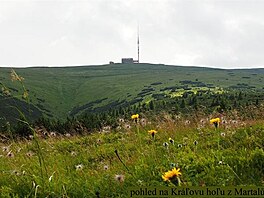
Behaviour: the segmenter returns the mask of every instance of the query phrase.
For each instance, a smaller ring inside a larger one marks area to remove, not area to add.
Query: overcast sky
[[[120,62],[122,57],[132,57],[137,60],[137,28],[139,24],[140,42],[140,62],[169,64],[174,65],[189,65],[212,66],[224,68],[264,67],[264,1],[258,0],[126,0],[56,0],[26,0],[6,1],[0,0],[0,66],[28,66],[89,65],[106,64],[110,61]]]

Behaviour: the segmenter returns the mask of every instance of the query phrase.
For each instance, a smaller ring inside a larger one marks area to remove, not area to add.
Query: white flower
[[[31,157],[35,154],[34,153],[30,151],[25,154],[29,157]]]
[[[119,118],[119,122],[123,122],[122,123],[126,121],[122,118]]]
[[[163,145],[165,148],[168,148],[169,144],[166,142],[164,142]]]
[[[50,135],[54,137],[56,137],[56,133],[55,132],[51,132]]]
[[[125,124],[125,128],[128,129],[132,128],[131,127],[129,124]]]
[[[115,175],[115,180],[120,182],[124,182],[125,176],[123,175]]]
[[[18,176],[22,174],[18,171],[18,170],[14,170],[13,169],[12,174]]]
[[[2,149],[3,152],[9,152],[10,148],[9,146],[3,146]]]
[[[14,156],[15,155],[11,152],[13,151],[9,151],[7,155],[7,157],[13,158]]]
[[[221,135],[223,137],[225,137],[226,134],[222,132]]]
[[[79,164],[75,166],[76,170],[77,171],[81,171],[82,170],[84,166],[81,164]]]

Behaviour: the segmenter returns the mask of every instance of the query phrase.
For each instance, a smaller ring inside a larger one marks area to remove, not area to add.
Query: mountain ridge
[[[120,105],[131,104],[135,104],[139,102],[148,102],[155,99],[156,95],[166,95],[170,96],[190,90],[222,88],[227,89],[249,89],[263,91],[264,75],[264,68],[238,69],[228,69],[188,66],[181,66],[158,64],[124,64],[118,63],[116,64],[96,65],[72,67],[39,67],[13,68],[17,73],[25,79],[23,83],[28,90],[31,104],[39,110],[46,116],[55,118],[64,119],[68,116],[74,116],[83,112],[86,110],[92,112],[95,110],[105,110],[105,108],[116,108]],[[13,95],[21,101],[21,85],[16,82],[12,82],[9,77],[11,68],[4,67],[0,67],[0,82],[10,89]],[[89,107],[79,111],[73,111],[85,106]],[[4,115],[8,112],[1,112]]]

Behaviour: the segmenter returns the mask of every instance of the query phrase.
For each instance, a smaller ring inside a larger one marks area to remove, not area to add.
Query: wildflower
[[[145,120],[144,118],[140,120],[141,125],[144,126],[146,125],[146,118]]]
[[[6,146],[3,146],[2,149],[3,152],[9,152],[10,148]]]
[[[169,138],[169,142],[172,144],[174,144],[174,140],[171,138]]]
[[[222,132],[220,135],[223,137],[225,137],[226,134]]]
[[[198,141],[196,140],[193,142],[195,146],[198,144]]]
[[[164,142],[163,145],[165,148],[168,148],[169,144],[166,142]]]
[[[72,135],[70,133],[66,133],[65,135],[66,137],[70,137]]]
[[[123,123],[124,122],[126,121],[122,118],[119,118],[119,122]]]
[[[97,144],[101,144],[102,142],[102,140],[100,139],[98,139],[96,140]]]
[[[131,116],[131,119],[135,120],[133,119],[138,119],[139,118],[139,114],[135,114]]]
[[[181,175],[180,168],[176,169],[176,168],[171,169],[173,170],[164,173],[164,175],[162,175],[163,180],[166,181],[171,181],[175,179]]]
[[[35,137],[33,135],[29,135],[29,139],[33,140],[32,139]]]
[[[73,157],[77,155],[78,154],[74,151],[72,151],[71,153],[71,157],[72,155]]]
[[[31,157],[35,154],[34,153],[30,151],[25,154],[29,157]]]
[[[46,137],[48,137],[48,132],[44,131],[46,132],[43,132],[43,135]]]
[[[178,148],[182,148],[182,144],[178,144]]]
[[[108,165],[104,165],[104,170],[108,170],[109,168],[109,166]]]
[[[13,170],[12,173],[12,175],[15,175],[18,176],[22,174],[17,170]]]
[[[123,175],[115,175],[115,180],[121,183],[122,182],[124,182],[125,176]]]
[[[237,124],[239,122],[235,120],[230,121],[233,123],[231,124]]]
[[[223,164],[223,161],[219,161],[218,164],[221,165]]]
[[[171,163],[170,165],[173,169],[176,165],[175,163]]]
[[[185,125],[189,125],[191,122],[188,120],[186,120],[185,123]]]
[[[14,156],[15,155],[11,152],[13,151],[9,151],[7,155],[7,157],[13,158]]]
[[[175,116],[175,119],[179,120],[181,117],[182,116],[179,115]]]
[[[131,127],[129,124],[125,124],[125,128],[128,129],[132,128]]]
[[[136,124],[137,123],[139,118],[139,114],[135,114],[130,117],[132,118],[130,119],[135,120]]]
[[[55,132],[51,132],[50,135],[54,137],[56,137],[56,133]]]
[[[222,120],[221,124],[222,123],[223,124],[227,124],[227,121],[226,120]]]
[[[217,128],[221,120],[219,119],[221,118],[213,118],[215,119],[211,119],[210,122],[212,124],[214,124],[215,128]]]
[[[81,164],[79,164],[75,166],[76,170],[77,171],[81,171],[82,170],[84,166]]]
[[[102,132],[109,133],[111,130],[111,126],[105,126],[102,128]]]
[[[148,133],[150,133],[152,135],[153,139],[154,137],[157,132],[158,131],[151,129],[153,130],[149,130]]]

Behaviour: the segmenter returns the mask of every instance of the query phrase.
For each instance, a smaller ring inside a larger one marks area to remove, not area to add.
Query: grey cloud
[[[24,1],[0,1],[0,24],[1,28],[0,35],[0,65],[57,65],[104,64],[111,60],[119,62],[122,57],[136,57],[137,24],[140,28],[141,61],[145,62],[181,65],[195,65],[223,67],[251,67],[264,66],[264,57],[262,57],[264,25],[263,1],[209,0],[198,1],[194,0],[125,0],[73,1]]]

